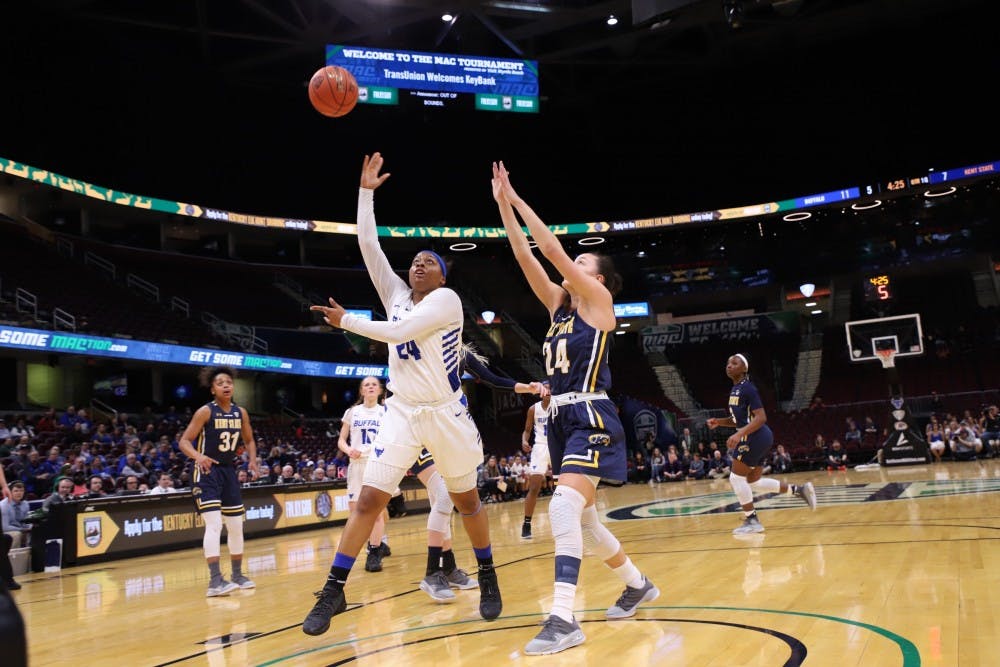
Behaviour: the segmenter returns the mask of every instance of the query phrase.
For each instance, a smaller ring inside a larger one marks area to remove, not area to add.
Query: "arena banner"
[[[300,492],[291,493],[275,494],[276,501],[281,506],[283,518],[279,523],[279,528],[283,528],[326,523],[338,520],[346,520],[349,513],[347,494],[346,488],[335,489],[323,488],[311,490],[306,490],[307,486]]]
[[[755,341],[782,334],[797,333],[799,320],[795,313],[787,311],[780,311],[746,316],[693,322],[673,323],[644,328],[642,334],[644,353],[660,352],[669,347],[692,344],[727,341]]]
[[[270,372],[317,377],[340,378],[388,377],[388,366],[315,361],[303,359],[268,356],[232,350],[228,351],[148,341],[33,329],[2,325],[0,329],[0,348],[41,351],[54,353],[93,356],[187,365],[227,365],[239,370]]]
[[[204,525],[201,515],[196,512],[190,493],[178,493],[165,496],[137,496],[73,503],[77,510],[74,527],[75,549],[63,556],[68,560],[117,558],[121,556],[197,545],[202,541]],[[244,488],[243,498],[245,510],[244,532],[247,537],[282,530],[287,528],[322,524],[334,521],[346,520],[348,513],[346,489],[321,486],[296,485],[294,492],[286,492],[280,487]]]

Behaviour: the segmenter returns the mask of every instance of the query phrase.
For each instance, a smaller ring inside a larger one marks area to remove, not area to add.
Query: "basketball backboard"
[[[924,353],[920,314],[911,314],[846,322],[845,327],[849,358],[852,362],[875,361],[879,359],[876,351],[889,348],[896,350],[896,357],[918,356]]]

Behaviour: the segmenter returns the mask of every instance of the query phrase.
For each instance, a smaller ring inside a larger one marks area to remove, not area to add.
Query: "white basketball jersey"
[[[546,410],[542,406],[542,401],[539,401],[534,404],[533,409],[534,425],[533,429],[534,445],[547,445],[547,437],[548,415]]]
[[[362,452],[362,456],[367,456],[380,426],[385,410],[385,405],[377,405],[370,408],[362,404],[349,407],[343,417],[343,421],[349,423],[350,427],[349,444],[354,448]]]
[[[378,243],[373,206],[373,191],[361,188],[359,192],[358,231],[360,248],[373,283],[386,310],[386,322],[363,320],[350,314],[342,316],[341,328],[389,344],[389,380],[387,388],[406,402],[417,405],[438,404],[457,397],[461,387],[459,352],[462,344],[463,309],[459,296],[448,287],[438,287],[416,304],[412,300],[412,289],[392,269]]]

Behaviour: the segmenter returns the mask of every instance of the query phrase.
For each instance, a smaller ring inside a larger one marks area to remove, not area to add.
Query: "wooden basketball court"
[[[632,620],[605,621],[604,610],[615,602],[623,586],[602,564],[585,558],[577,600],[577,617],[587,637],[585,644],[553,656],[524,657],[522,648],[537,632],[552,595],[553,551],[545,497],[538,502],[533,541],[519,539],[523,502],[488,505],[505,613],[487,623],[477,616],[478,590],[458,591],[455,604],[437,605],[417,587],[425,569],[425,515],[411,515],[389,521],[392,553],[380,573],[365,573],[361,559],[347,586],[348,611],[335,618],[327,635],[306,637],[299,628],[331,563],[339,529],[247,541],[245,564],[258,588],[221,598],[204,598],[208,575],[200,548],[18,577],[24,588],[14,593],[28,627],[31,665],[211,665],[500,665],[817,665],[889,667],[996,665],[1000,595],[996,584],[1000,566],[1000,464],[992,460],[874,470],[792,474],[788,482],[814,481],[820,505],[814,513],[796,498],[771,497],[757,502],[766,533],[738,540],[730,531],[742,521],[727,480],[600,489],[600,510],[635,562],[661,589],[661,598],[642,607]],[[460,565],[474,574],[474,559],[458,522],[455,547]]]

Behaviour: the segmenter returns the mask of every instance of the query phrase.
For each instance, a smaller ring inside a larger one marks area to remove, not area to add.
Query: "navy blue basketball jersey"
[[[555,313],[543,345],[544,360],[552,394],[557,395],[572,392],[595,392],[608,390],[611,386],[611,376],[608,364],[608,332],[599,331],[579,317],[576,311],[560,306]]]
[[[728,407],[731,416],[738,428],[745,426],[752,420],[753,411],[763,407],[757,387],[745,378],[739,382],[733,385],[729,398]]]
[[[207,404],[210,414],[197,443],[197,451],[215,460],[224,465],[231,465],[240,445],[242,428],[242,412],[234,401],[228,411],[224,411],[216,402],[213,401]]]

